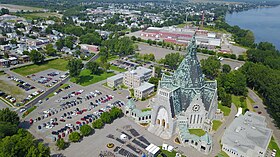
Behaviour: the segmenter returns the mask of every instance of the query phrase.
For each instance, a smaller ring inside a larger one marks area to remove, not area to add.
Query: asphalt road
[[[259,107],[256,109],[254,109],[258,112],[259,111],[263,112],[260,114],[266,117],[266,121],[269,129],[270,127],[273,131],[274,138],[278,145],[279,147],[280,145],[279,146],[280,135],[280,131],[278,127],[274,124],[274,120],[268,113],[266,107],[263,103],[262,99],[252,90],[248,88],[248,96],[256,103],[252,104],[255,106],[256,105]]]

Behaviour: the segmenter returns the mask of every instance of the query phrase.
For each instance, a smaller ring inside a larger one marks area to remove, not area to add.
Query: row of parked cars
[[[101,108],[100,110],[96,111],[91,114],[88,114],[80,118],[80,120],[77,120],[74,125],[70,123],[68,123],[63,127],[57,130],[51,131],[51,133],[53,136],[53,141],[56,141],[57,139],[64,138],[64,137],[72,132],[80,129],[80,127],[86,124],[92,123],[95,120],[99,118],[100,118],[101,114],[104,112],[111,110],[111,106],[106,106],[106,108]],[[70,115],[74,116],[79,115],[81,115],[91,110],[85,109],[79,110],[81,109],[77,108],[73,111],[68,112],[63,114],[62,117],[68,116]]]
[[[63,91],[64,90],[66,90],[72,87],[69,85],[63,88],[61,88],[54,92],[54,95],[56,95]]]
[[[28,91],[32,89],[36,89],[34,88],[36,87],[32,86],[26,82],[22,80],[17,78],[18,77],[12,76],[8,76],[8,78],[17,82],[18,82],[17,86],[25,90],[26,91]]]

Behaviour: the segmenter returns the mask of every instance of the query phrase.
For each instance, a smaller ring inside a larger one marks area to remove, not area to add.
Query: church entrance
[[[162,125],[165,129],[165,119],[162,119]]]
[[[159,126],[160,123],[160,120],[158,119],[157,118],[156,122]]]

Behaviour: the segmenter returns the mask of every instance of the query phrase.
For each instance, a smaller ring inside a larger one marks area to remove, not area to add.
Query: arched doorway
[[[165,119],[162,119],[162,125],[165,129]]]
[[[158,119],[157,118],[156,122],[159,126],[160,123],[160,120]]]

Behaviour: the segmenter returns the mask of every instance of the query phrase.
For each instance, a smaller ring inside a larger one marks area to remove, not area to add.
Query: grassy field
[[[280,157],[280,150],[278,146],[273,137],[272,137],[269,144],[268,148],[271,150],[275,149],[276,151],[276,157]]]
[[[2,91],[9,95],[11,95],[17,99],[17,100],[24,99],[25,95],[23,91],[24,90],[18,89],[20,88],[16,86],[8,83],[3,80],[0,80],[0,91]]]
[[[221,105],[221,103],[219,103],[218,106],[219,109],[224,112],[224,116],[228,116],[230,114],[231,110],[229,107]]]
[[[68,61],[63,59],[55,59],[57,60],[53,60],[43,63],[45,64],[35,65],[35,64],[18,68],[14,69],[13,71],[21,75],[25,76],[36,73],[42,71],[52,68],[53,69],[61,70],[62,71],[66,71],[67,69],[67,67]]]
[[[103,80],[107,79],[107,78],[112,76],[116,74],[112,73],[103,73],[99,75],[95,75],[91,74],[90,70],[86,69],[82,70],[79,77],[77,78],[71,78],[70,81],[81,85],[84,86],[85,86],[96,83]]]
[[[212,129],[215,131],[217,131],[220,126],[221,126],[222,122],[218,120],[213,120],[213,125]]]
[[[47,18],[51,16],[55,16],[61,18],[62,16],[63,15],[53,12],[47,12],[43,13],[32,13],[26,14],[28,13],[22,14],[19,15],[19,16],[30,20],[38,18]]]
[[[124,72],[128,70],[121,68],[120,68],[116,66],[112,65],[110,67],[111,71],[112,70],[120,72]]]
[[[70,85],[68,84],[63,84],[63,85],[59,87],[56,91],[58,90],[66,87]],[[54,96],[54,92],[52,93],[51,93],[45,98],[49,98],[53,96]]]
[[[247,108],[250,109],[247,107],[247,103],[246,98],[244,102],[241,102],[240,100],[241,96],[238,96],[232,95],[232,103],[234,103],[236,107],[236,108],[241,107],[242,107],[242,113],[244,114],[245,113],[245,109]]]
[[[190,134],[194,134],[198,136],[203,136],[206,132],[204,130],[200,129],[189,129]]]
[[[10,12],[15,12],[23,10],[36,11],[42,10],[44,9],[35,7],[23,6],[19,5],[7,4],[0,4],[0,7],[3,8],[3,7],[9,9]]]

